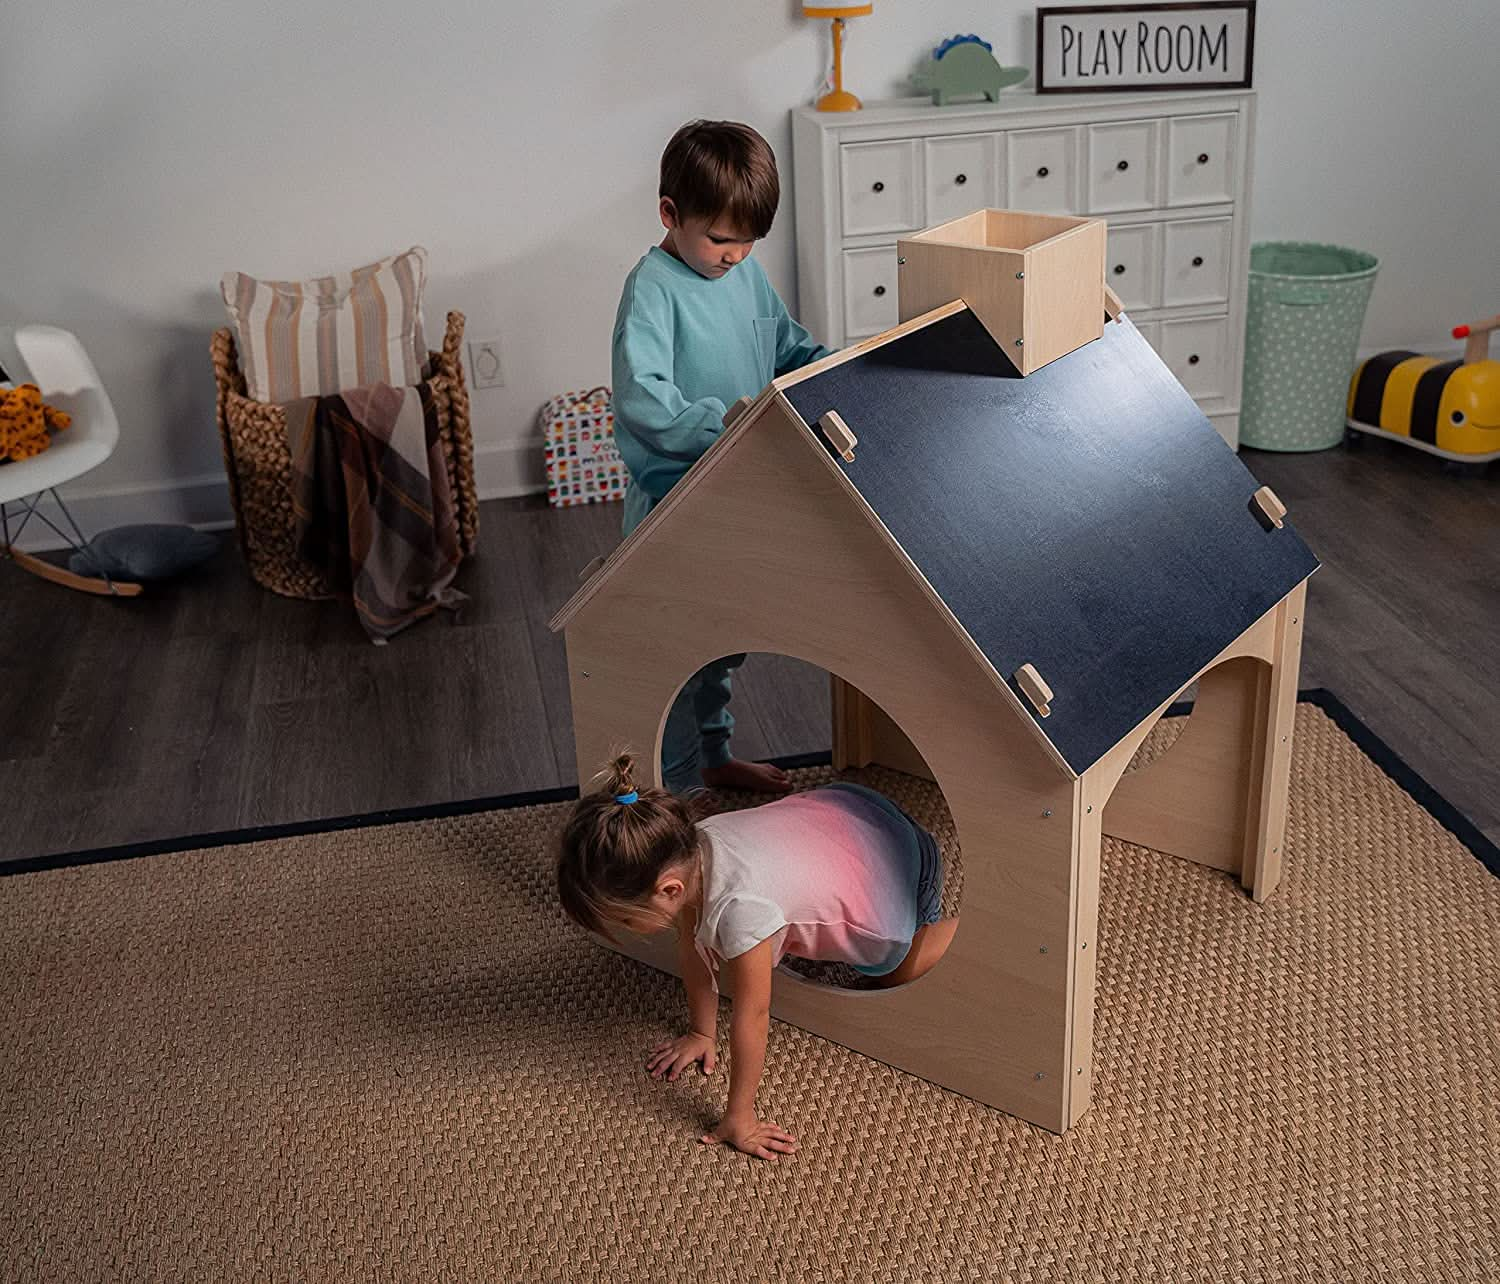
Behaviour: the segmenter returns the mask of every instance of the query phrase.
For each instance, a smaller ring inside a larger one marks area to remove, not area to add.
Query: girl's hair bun
[[[605,789],[612,795],[626,794],[637,789],[635,782],[635,759],[629,752],[622,752],[612,759],[602,774]]]

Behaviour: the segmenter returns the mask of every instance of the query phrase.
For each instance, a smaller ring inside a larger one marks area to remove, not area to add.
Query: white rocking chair
[[[72,425],[57,435],[48,449],[39,455],[0,466],[0,552],[34,574],[64,586],[101,595],[134,596],[142,592],[139,584],[82,575],[17,549],[14,544],[34,516],[74,549],[81,551],[87,542],[56,488],[79,477],[105,461],[113,453],[119,434],[117,417],[92,363],[74,334],[53,326],[33,325],[0,332],[0,365],[14,383],[33,382],[39,386],[46,402],[72,415]],[[53,521],[39,506],[49,494],[68,529]]]

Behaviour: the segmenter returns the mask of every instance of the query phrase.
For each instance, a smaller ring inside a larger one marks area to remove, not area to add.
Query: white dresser
[[[1041,96],[1027,91],[1001,94],[1001,102],[936,108],[924,98],[879,102],[853,113],[821,113],[808,107],[793,112],[795,202],[800,319],[821,342],[840,348],[898,323],[896,238],[983,207],[1103,217],[1108,224],[1107,278],[1135,323],[1230,444],[1237,444],[1249,240],[1247,228],[1255,95],[1250,91]]]

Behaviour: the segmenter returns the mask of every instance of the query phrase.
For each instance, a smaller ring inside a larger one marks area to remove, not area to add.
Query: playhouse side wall
[[[821,445],[782,401],[769,406],[632,555],[630,575],[609,577],[566,625],[580,779],[586,779],[622,744],[658,763],[664,715],[682,682],[704,662],[737,651],[779,651],[821,665],[878,702],[931,767],[952,810],[963,853],[965,884],[960,927],[947,957],[927,977],[897,991],[853,994],[778,975],[774,1010],[779,1017],[1058,1132],[1071,1121],[1073,1093],[1087,1091],[1088,1059],[1076,1055],[1074,1031],[1088,1028],[1093,989],[1074,969],[1078,884],[1097,880],[1097,853],[1079,853],[1080,782],[1067,776],[874,527]],[[628,951],[659,966],[671,962],[648,942]],[[684,566],[705,568],[685,579]]]

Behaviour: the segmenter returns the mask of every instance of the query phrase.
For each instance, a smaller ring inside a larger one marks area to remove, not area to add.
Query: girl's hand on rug
[[[653,1049],[647,1063],[647,1069],[653,1078],[675,1081],[681,1072],[697,1062],[701,1062],[703,1075],[713,1074],[717,1063],[716,1041],[696,1031],[661,1044]]]
[[[770,1122],[759,1120],[754,1114],[744,1117],[726,1116],[713,1131],[700,1138],[701,1144],[710,1145],[726,1143],[743,1153],[766,1160],[775,1160],[779,1154],[795,1154],[798,1146],[794,1136]]]

